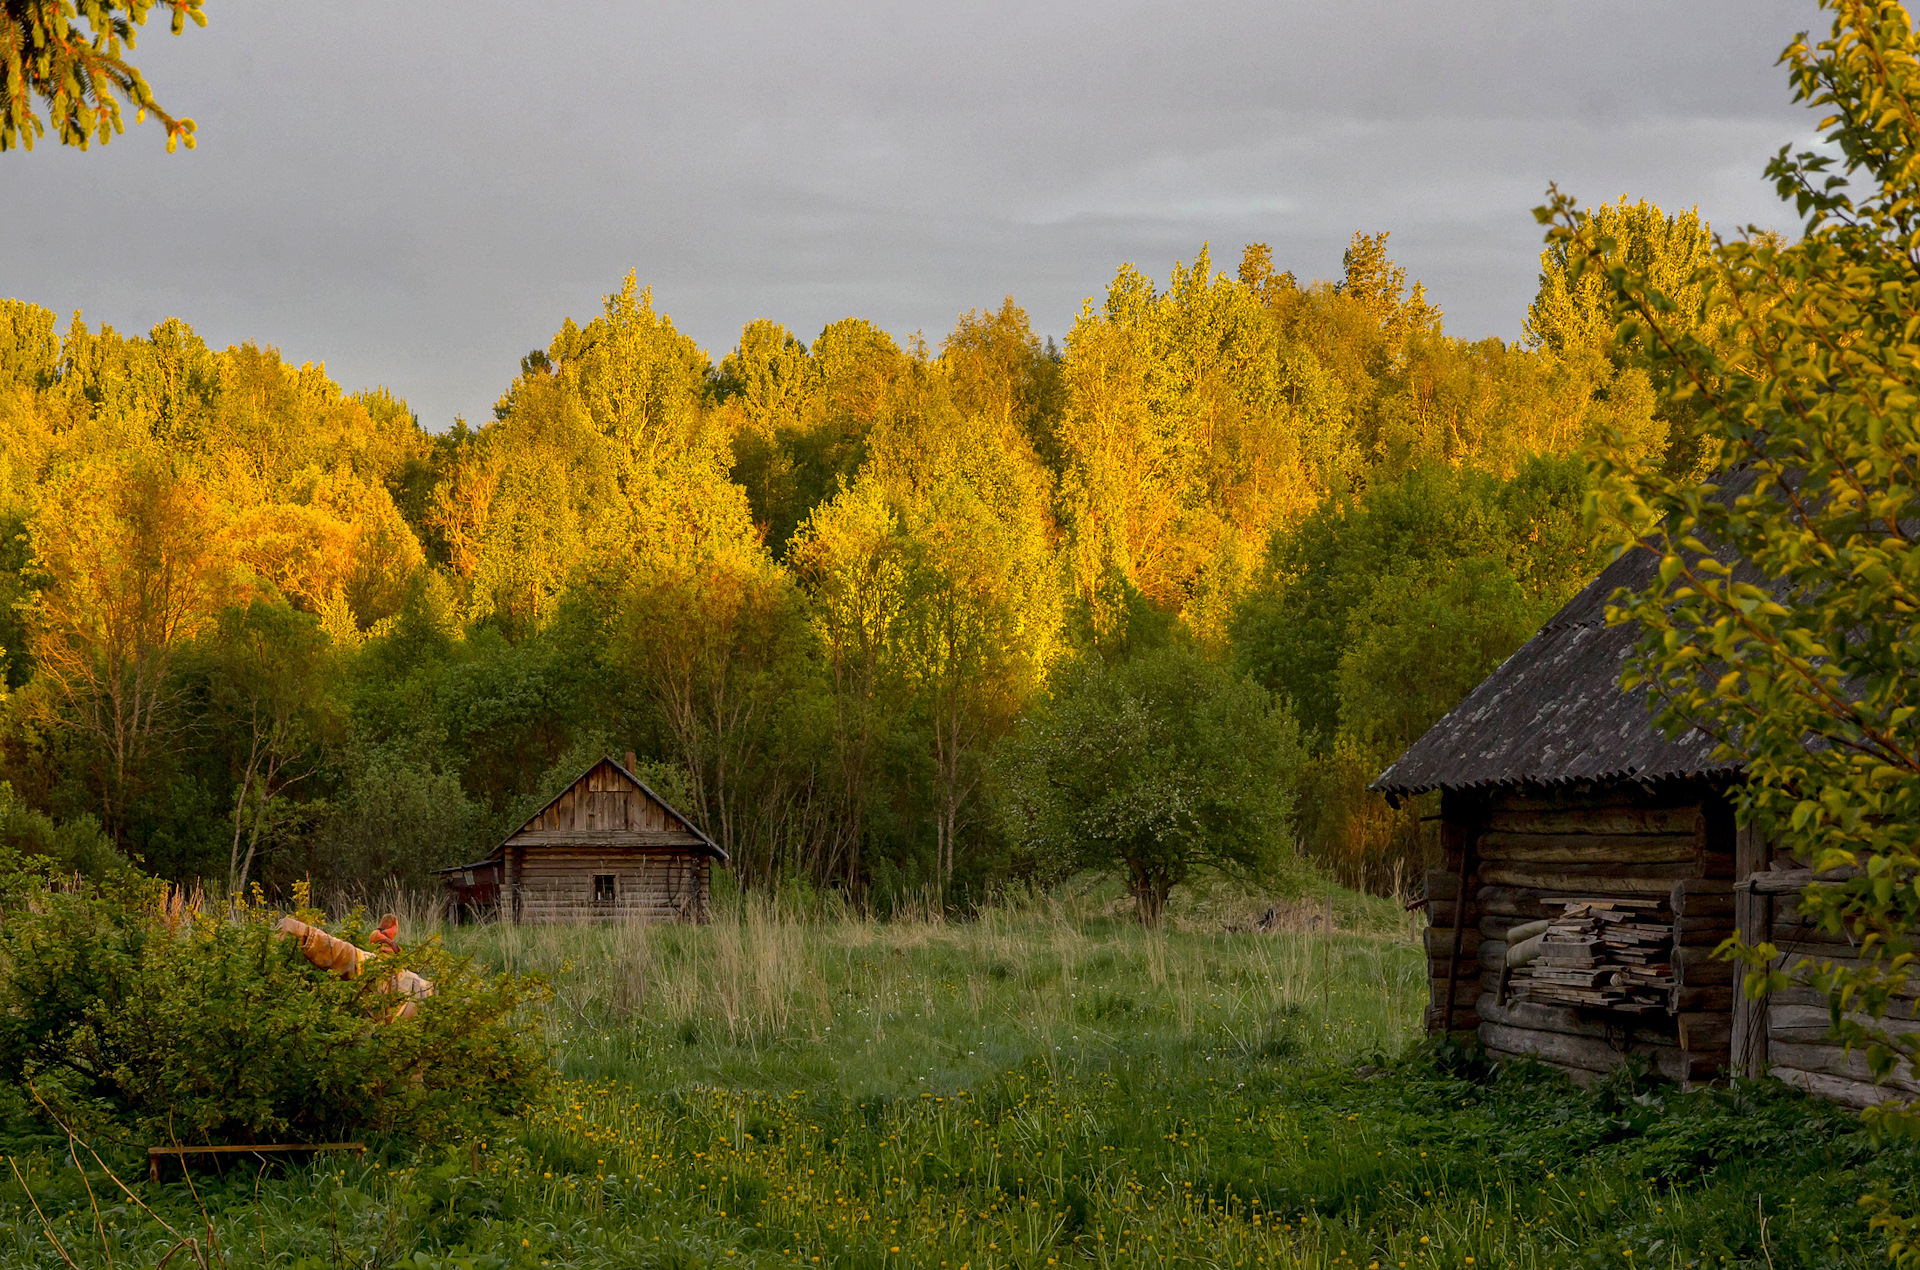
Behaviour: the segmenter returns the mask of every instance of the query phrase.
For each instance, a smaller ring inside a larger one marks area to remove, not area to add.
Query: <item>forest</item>
[[[955,903],[1086,869],[1114,869],[1158,897],[1200,868],[1264,872],[1301,857],[1343,883],[1387,895],[1409,889],[1429,850],[1417,803],[1393,809],[1365,790],[1370,779],[1600,569],[1586,510],[1589,454],[1683,474],[1694,461],[1687,419],[1644,360],[1617,346],[1593,270],[1581,276],[1549,247],[1521,342],[1457,339],[1378,234],[1355,234],[1338,280],[1302,282],[1254,243],[1228,275],[1203,247],[1165,283],[1125,264],[1058,342],[1038,339],[1015,299],[963,314],[937,343],[848,317],[803,340],[773,320],[753,320],[717,362],[683,334],[630,274],[595,315],[506,367],[493,418],[432,431],[388,388],[352,392],[263,342],[213,350],[181,319],[132,336],[17,298],[0,306],[0,846],[94,873],[121,862],[218,892],[310,882],[329,896],[432,883],[431,870],[478,857],[596,756],[634,750],[646,778],[729,851],[741,886],[830,888],[881,912],[909,897]],[[1619,251],[1680,284],[1712,246],[1707,225],[1624,199],[1595,211]],[[1075,819],[1057,805],[1075,783],[1131,791]],[[1129,834],[1166,857],[1143,864]]]

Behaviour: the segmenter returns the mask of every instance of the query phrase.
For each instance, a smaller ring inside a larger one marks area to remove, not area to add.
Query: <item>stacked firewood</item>
[[[1507,958],[1511,995],[1516,999],[1548,1004],[1571,1005],[1636,1013],[1667,1010],[1674,981],[1672,961],[1674,917],[1665,899],[1583,898],[1564,901],[1561,915],[1512,930]]]

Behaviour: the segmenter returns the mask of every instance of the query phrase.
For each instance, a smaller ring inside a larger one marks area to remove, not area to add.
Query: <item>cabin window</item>
[[[463,885],[470,888],[475,885],[474,874],[471,870],[463,871]]]
[[[593,898],[595,903],[610,905],[614,903],[616,898],[616,874],[595,874],[593,878]]]

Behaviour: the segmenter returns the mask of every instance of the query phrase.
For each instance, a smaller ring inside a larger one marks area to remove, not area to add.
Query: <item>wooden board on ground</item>
[[[364,1142],[335,1143],[223,1145],[149,1147],[150,1181],[160,1181],[160,1164],[163,1159],[176,1158],[184,1168],[187,1160],[196,1157],[212,1157],[217,1161],[223,1157],[259,1156],[263,1161],[270,1157],[282,1157],[299,1154],[342,1151],[363,1155],[366,1149]]]

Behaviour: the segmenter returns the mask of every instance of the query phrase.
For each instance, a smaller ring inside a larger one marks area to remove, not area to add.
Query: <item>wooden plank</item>
[[[1490,832],[1575,835],[1684,835],[1691,839],[1705,832],[1704,816],[1697,804],[1677,807],[1636,807],[1632,806],[1572,807],[1537,810],[1495,810],[1487,814],[1486,827]]]
[[[334,1142],[330,1143],[296,1144],[212,1145],[148,1147],[150,1181],[157,1183],[161,1180],[160,1163],[165,1158],[177,1158],[184,1168],[186,1158],[194,1156],[254,1155],[286,1154],[343,1151],[364,1155],[366,1148],[362,1142]]]
[[[1486,861],[1611,864],[1616,863],[1673,863],[1694,861],[1700,852],[1693,836],[1667,835],[1592,835],[1491,832],[1480,836],[1479,856]]]

